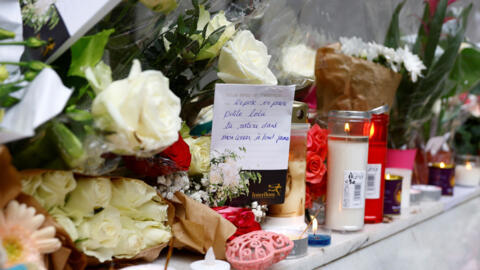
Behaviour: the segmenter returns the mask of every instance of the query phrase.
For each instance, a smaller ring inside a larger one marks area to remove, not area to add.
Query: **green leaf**
[[[456,60],[453,68],[450,74],[449,78],[457,83],[461,87],[460,91],[463,92],[467,91],[473,88],[480,80],[480,51],[472,48],[462,49]]]
[[[422,60],[424,57],[424,46],[426,42],[427,38],[427,34],[425,30],[425,27],[427,23],[430,19],[429,8],[429,3],[425,2],[424,14],[423,15],[422,20],[420,24],[419,29],[417,33],[417,38],[412,50],[413,53],[418,55]]]
[[[75,108],[68,111],[67,112],[67,116],[71,119],[78,122],[83,122],[93,120],[93,118],[90,112],[84,110],[80,110]]]
[[[431,65],[435,56],[435,52],[440,39],[442,28],[446,13],[448,0],[440,0],[436,8],[435,15],[434,13],[433,18],[428,25],[429,29],[428,38],[425,46],[425,52],[423,61],[428,70]]]
[[[84,73],[82,69],[85,67],[94,67],[101,59],[103,55],[105,47],[108,41],[109,37],[114,31],[114,29],[109,29],[90,36],[85,36],[81,38],[73,45],[71,49],[72,57],[70,68],[68,72],[68,76],[76,76],[85,77]]]
[[[401,46],[400,45],[400,36],[399,19],[399,15],[406,1],[407,0],[405,0],[400,3],[396,7],[391,20],[385,39],[384,46],[396,49]]]

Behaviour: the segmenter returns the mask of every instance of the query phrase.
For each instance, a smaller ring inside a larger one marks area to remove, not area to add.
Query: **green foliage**
[[[11,94],[23,88],[24,87],[22,87],[18,85],[19,81],[15,82],[3,84],[0,84],[0,107],[5,108],[6,108],[10,107],[19,102],[20,101],[16,98],[9,95]]]
[[[43,14],[38,14],[35,5],[36,0],[22,0],[23,4],[21,12],[22,14],[23,23],[33,28],[36,33],[43,27],[47,25],[49,29],[53,29],[57,25],[60,20],[60,18],[54,5],[52,4],[48,7],[47,11],[42,13]]]
[[[480,118],[471,117],[458,129],[455,135],[455,150],[457,154],[461,154],[478,155],[480,154]]]
[[[69,71],[68,72],[68,76],[77,76],[84,77],[84,73],[82,69],[85,67],[94,67],[101,59],[103,55],[105,47],[108,41],[109,37],[114,31],[114,29],[107,29],[109,30],[104,30],[94,35],[89,36],[85,36],[79,39],[71,48],[72,59]]]
[[[393,48],[395,49],[399,48],[400,44],[400,36],[399,19],[399,15],[406,1],[407,0],[404,0],[396,7],[391,20],[385,39],[384,45],[387,47]]]
[[[480,83],[480,51],[473,48],[466,48],[461,51],[457,58],[451,73],[450,74],[449,79],[456,83],[459,88],[459,92],[465,92],[470,90]]]
[[[201,5],[205,5],[206,10],[209,6],[206,1],[200,2],[193,0],[193,9],[185,10],[185,15],[181,15],[173,23],[168,26],[168,30],[161,34],[160,37],[149,44],[142,54],[142,63],[146,64],[147,68],[151,68],[159,70],[170,79],[170,88],[182,101],[182,106],[192,100],[194,93],[202,90],[199,85],[200,79],[213,70],[214,58],[202,60],[196,60],[203,47],[204,48],[210,46],[216,43],[225,30],[225,27],[221,27],[207,36],[206,31],[208,24],[201,30],[197,30],[197,26],[200,16]],[[206,91],[202,94],[210,93]]]
[[[440,0],[435,13],[430,17],[428,3],[425,4],[425,9],[423,17],[424,22],[420,25],[417,38],[413,50],[413,52],[418,54],[427,68],[423,73],[423,77],[419,79],[416,83],[413,83],[404,76],[397,91],[395,102],[391,113],[390,130],[390,146],[394,148],[398,148],[404,145],[411,148],[416,147],[422,137],[428,140],[429,132],[429,122],[432,117],[432,108],[436,100],[453,90],[448,80],[449,75],[456,62],[459,48],[464,38],[466,25],[472,5],[464,9],[459,17],[454,33],[441,40],[442,35],[441,30],[446,14],[448,0]],[[436,58],[435,53],[436,48],[442,44],[444,52],[440,57]],[[398,21],[394,18],[390,27],[392,29],[397,29],[398,25]],[[389,33],[386,38],[391,39],[393,34]],[[403,6],[403,2],[397,6],[397,10]]]

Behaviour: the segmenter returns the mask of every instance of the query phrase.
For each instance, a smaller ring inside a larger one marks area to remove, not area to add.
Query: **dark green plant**
[[[410,148],[415,148],[429,137],[430,127],[428,123],[432,116],[432,108],[436,100],[443,96],[450,91],[447,82],[451,71],[457,58],[460,45],[464,39],[465,30],[472,4],[463,9],[459,17],[455,18],[457,27],[452,33],[442,34],[442,26],[447,16],[448,0],[440,0],[433,14],[430,14],[429,2],[425,2],[425,6],[422,21],[419,27],[416,41],[413,47],[413,53],[418,54],[427,68],[422,72],[423,77],[414,83],[404,76],[397,91],[396,98],[391,113],[389,146],[393,148],[399,148],[405,145]],[[400,34],[398,16],[405,2],[404,0],[396,9],[385,39],[385,44],[391,47],[401,47]],[[439,57],[435,57],[435,51],[439,45],[445,51]]]
[[[480,155],[480,118],[470,117],[457,131],[455,135],[455,150],[457,154],[470,155]]]

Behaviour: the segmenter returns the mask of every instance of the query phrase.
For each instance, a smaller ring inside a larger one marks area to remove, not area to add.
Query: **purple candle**
[[[453,164],[446,164],[443,162],[437,163],[430,164],[429,169],[429,184],[437,186],[442,189],[442,195],[453,196],[453,188],[455,184],[454,173],[454,168]]]
[[[386,215],[393,215],[400,214],[401,210],[402,187],[402,183],[403,177],[396,175],[386,174],[385,177],[384,201],[384,206],[383,213]]]

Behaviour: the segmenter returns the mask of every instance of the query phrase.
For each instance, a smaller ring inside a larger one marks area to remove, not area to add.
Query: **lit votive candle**
[[[370,116],[368,112],[352,111],[330,111],[328,121],[328,171],[327,186],[326,209],[326,219],[325,224],[327,228],[339,231],[356,231],[362,229],[364,224],[365,202],[365,187],[366,173],[368,158],[368,144],[369,122]]]
[[[308,236],[308,245],[310,246],[317,247],[321,247],[330,245],[331,241],[331,236],[328,230],[318,230],[318,223],[316,219],[317,218],[314,218],[312,224],[312,229]]]
[[[437,186],[442,188],[442,195],[446,195],[451,196],[453,195],[453,188],[455,184],[454,172],[454,168],[453,164],[447,164],[443,162],[438,163],[434,163],[429,165],[429,184]]]
[[[457,162],[455,168],[455,184],[457,185],[474,187],[479,185],[480,181],[480,157],[476,156],[457,156]]]

